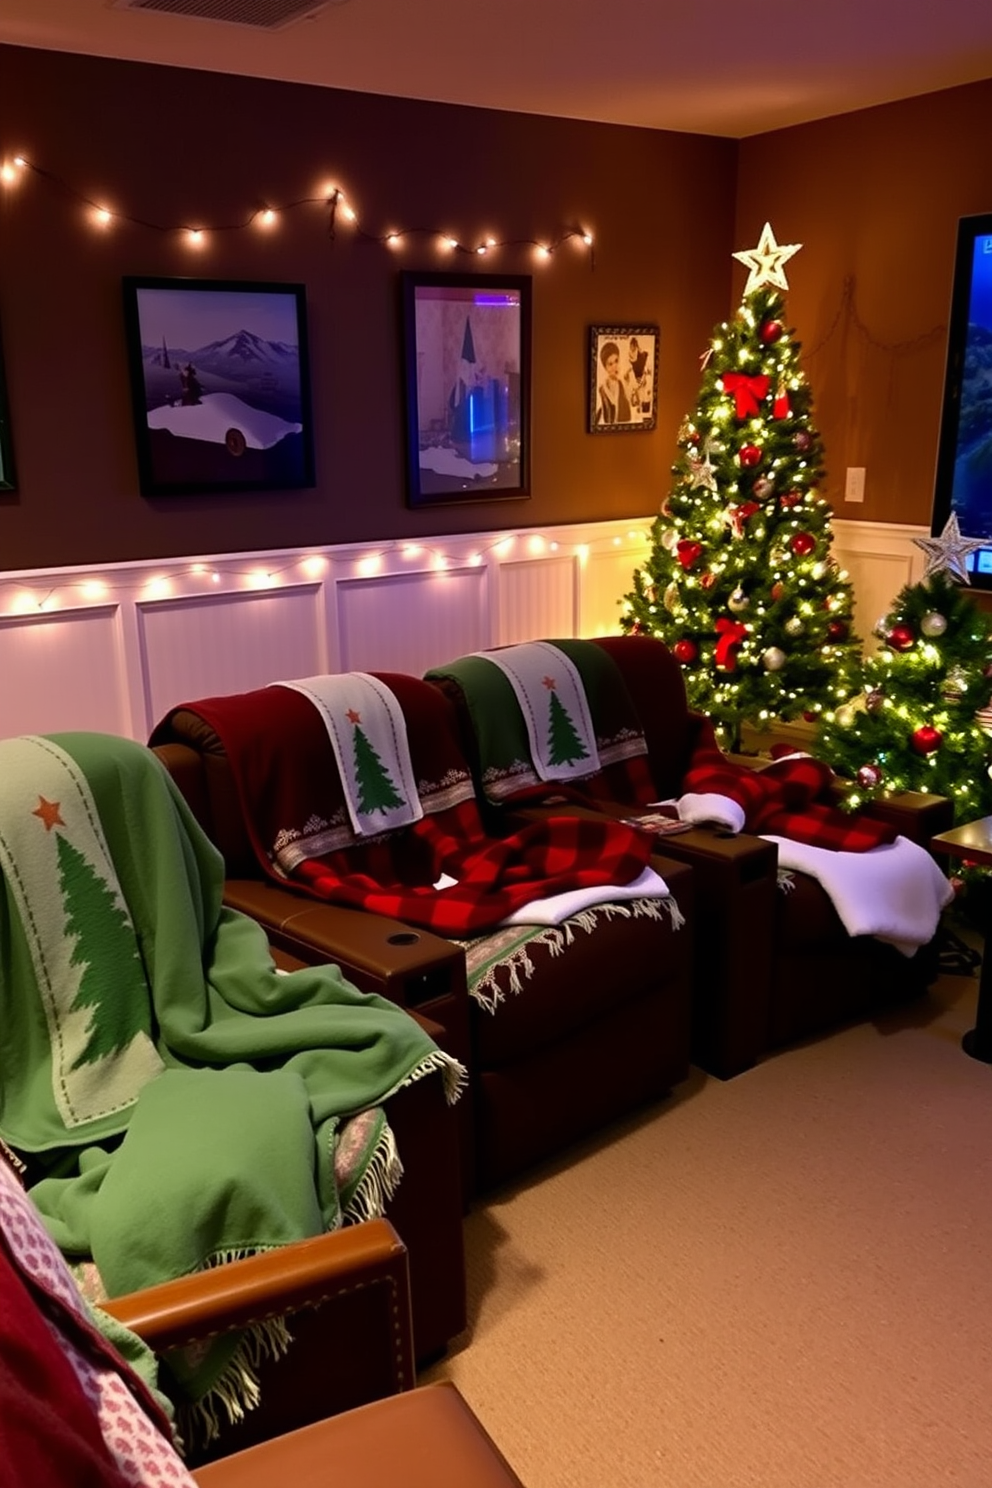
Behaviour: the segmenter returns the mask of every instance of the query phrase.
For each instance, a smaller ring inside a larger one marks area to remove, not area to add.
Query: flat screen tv
[[[988,544],[967,556],[969,578],[974,587],[992,590],[992,212],[963,218],[959,222],[948,338],[948,349],[936,476],[932,533],[940,533],[951,514],[956,515],[961,535],[970,539],[988,539]]]

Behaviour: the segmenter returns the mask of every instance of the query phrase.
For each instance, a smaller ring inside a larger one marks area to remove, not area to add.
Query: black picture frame
[[[305,290],[302,284],[206,279],[126,276],[123,280],[124,312],[140,490],[143,495],[290,489],[315,485]]]
[[[407,271],[400,274],[406,417],[407,500],[410,507],[530,497],[531,280],[530,276]]]
[[[7,388],[3,357],[2,342],[0,342],[0,492],[11,492],[17,489],[7,395]]]
[[[656,428],[657,415],[659,326],[651,324],[594,325],[589,328],[588,359],[588,432],[593,433],[643,432]],[[615,377],[608,377],[607,360],[616,356]]]

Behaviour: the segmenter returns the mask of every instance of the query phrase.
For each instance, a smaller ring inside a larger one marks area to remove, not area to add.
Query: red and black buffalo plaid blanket
[[[405,674],[373,673],[397,697],[406,722],[410,754],[424,815],[418,822],[371,837],[354,835],[346,809],[339,774],[325,724],[308,698],[284,685],[186,703],[171,712],[151,735],[153,745],[183,736],[170,725],[176,714],[192,713],[214,730],[231,766],[254,850],[265,871],[280,882],[289,879],[316,898],[361,907],[453,937],[488,931],[523,904],[564,892],[633,882],[648,864],[653,843],[646,835],[614,821],[549,817],[503,837],[487,835],[479,814],[470,775],[459,745],[450,703],[433,685]],[[439,890],[432,886],[444,875],[456,882]]]

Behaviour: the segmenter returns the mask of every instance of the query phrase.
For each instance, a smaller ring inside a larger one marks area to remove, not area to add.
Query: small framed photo
[[[125,321],[141,494],[261,490],[314,486],[315,482],[307,346],[305,294],[303,285],[174,278],[125,278],[123,282]]]
[[[409,506],[527,497],[529,493],[529,443],[531,280],[526,276],[405,271],[401,275],[406,394],[407,489]]]
[[[3,362],[2,347],[0,347],[0,491],[16,491],[16,480],[14,468],[6,389],[6,380]]]
[[[659,332],[657,325],[597,326],[590,327],[589,348],[589,431],[593,433],[644,431],[655,428],[657,416],[657,363]]]

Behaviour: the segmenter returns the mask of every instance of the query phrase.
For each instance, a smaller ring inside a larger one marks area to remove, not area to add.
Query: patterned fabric
[[[571,890],[632,882],[648,864],[652,842],[643,834],[614,822],[551,817],[500,839],[487,834],[482,823],[449,703],[433,685],[403,674],[374,673],[396,696],[403,712],[424,817],[407,827],[371,838],[358,838],[347,823],[339,777],[323,723],[307,700],[288,689],[275,688],[184,704],[181,711],[193,712],[216,731],[230,763],[258,860],[274,878],[291,878],[318,898],[361,907],[447,935],[462,936],[489,930],[525,903]],[[153,744],[172,738],[168,718],[152,733]],[[443,874],[456,881],[447,888],[434,889]]]
[[[559,799],[580,802],[592,797],[625,800],[628,776],[646,785],[645,801],[652,798],[643,731],[616,664],[594,643],[578,640],[558,640],[540,643],[544,651],[568,667],[582,688],[593,731],[598,762],[580,763],[568,780],[545,781],[533,754],[531,730],[512,683],[493,663],[526,648],[511,647],[489,653],[468,655],[428,672],[425,676],[455,698],[470,718],[478,752],[479,784],[487,799],[496,804],[534,803]]]
[[[569,780],[599,770],[601,765],[586,694],[578,671],[561,649],[548,642],[534,642],[515,645],[476,655],[485,665],[499,668],[510,683],[525,726],[531,763],[540,780]]]
[[[0,922],[6,926],[0,969],[0,1136],[28,1165],[32,1199],[64,1255],[94,1259],[109,1295],[120,1295],[249,1252],[304,1238],[381,1208],[402,1169],[385,1119],[370,1122],[362,1161],[351,1155],[340,1187],[335,1159],[342,1122],[361,1111],[376,1110],[399,1087],[438,1070],[452,1099],[465,1073],[395,1003],[358,991],[331,965],[278,975],[259,925],[222,907],[223,864],[152,751],[132,741],[92,733],[0,740]],[[235,1335],[217,1343],[190,1369],[174,1364],[193,1400],[215,1389],[237,1404],[246,1353]]]
[[[62,1258],[8,1164],[0,1157],[0,1415],[0,1479],[7,1488],[159,1488],[193,1488],[193,1482],[172,1445],[170,1424],[144,1384],[95,1327]]]
[[[844,813],[832,803],[833,772],[828,765],[807,755],[790,756],[758,769],[729,760],[719,748],[709,719],[695,750],[683,783],[684,792],[726,796],[744,810],[744,829],[751,833],[772,834],[811,846],[842,852],[863,852],[896,841],[898,828],[868,817]]]

